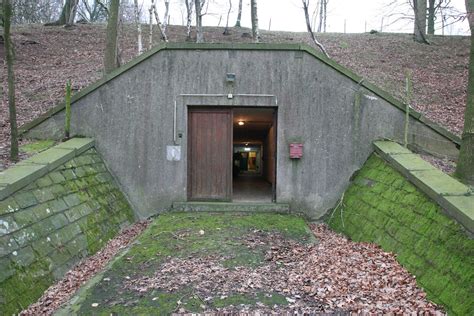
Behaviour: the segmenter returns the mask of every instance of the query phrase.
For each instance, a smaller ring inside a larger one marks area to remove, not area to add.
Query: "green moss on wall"
[[[133,213],[124,196],[116,185],[97,152],[92,148],[67,162],[0,202],[0,315],[10,315],[18,312],[37,300],[50,285],[83,257],[95,253],[125,225],[134,221]]]
[[[354,178],[344,197],[343,204],[333,212],[328,224],[334,229],[347,235],[355,241],[375,242],[385,250],[396,253],[397,259],[403,266],[417,277],[417,282],[427,293],[429,299],[445,306],[450,313],[458,315],[472,315],[474,311],[474,242],[459,224],[445,215],[440,207],[382,159],[374,153]]]

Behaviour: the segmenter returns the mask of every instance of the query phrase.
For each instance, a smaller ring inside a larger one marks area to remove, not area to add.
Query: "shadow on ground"
[[[130,249],[114,259],[107,270],[88,282],[58,314],[92,314],[96,315],[133,314],[162,314],[211,311],[221,312],[246,311],[284,311],[295,301],[290,290],[286,289],[287,277],[285,270],[287,263],[281,254],[302,246],[309,246],[317,241],[303,219],[295,216],[275,214],[219,214],[197,213],[170,213],[159,217],[143,234]],[[313,299],[304,303],[313,310],[322,310],[323,306]]]

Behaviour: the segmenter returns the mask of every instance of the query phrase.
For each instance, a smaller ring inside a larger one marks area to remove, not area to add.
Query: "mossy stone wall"
[[[458,223],[444,214],[440,207],[376,154],[372,154],[362,169],[355,176],[344,196],[343,203],[331,214],[329,225],[334,229],[345,234],[355,241],[376,242],[386,251],[393,252],[397,255],[397,260],[409,271],[416,276],[418,284],[427,292],[428,298],[437,303],[444,305],[449,312],[456,315],[474,315],[474,241]]]
[[[73,158],[6,198],[0,201],[0,315],[10,315],[18,312],[37,300],[49,286],[82,258],[97,251],[125,225],[134,221],[133,212],[124,196],[114,182],[103,161],[94,148],[92,148]]]

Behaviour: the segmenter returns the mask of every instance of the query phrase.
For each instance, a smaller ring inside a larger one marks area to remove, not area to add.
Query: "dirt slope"
[[[415,44],[407,34],[384,34],[323,34],[318,36],[333,59],[400,98],[404,95],[404,78],[406,69],[412,69],[414,85],[414,108],[445,127],[456,134],[460,134],[462,130],[469,57],[469,37],[444,37],[438,36],[430,38],[431,45]],[[72,29],[67,30],[61,27],[46,27],[39,25],[15,27],[13,36],[16,49],[16,78],[18,117],[19,126],[31,120],[52,107],[63,98],[65,82],[70,79],[76,91],[99,79],[102,74],[103,49],[105,45],[105,25],[79,25]],[[7,165],[9,133],[8,109],[4,98],[0,113],[0,168]],[[207,42],[251,42],[250,38],[241,36],[249,29],[232,29],[230,37],[222,35],[223,28],[205,28],[205,38]],[[279,43],[311,43],[306,33],[276,32],[262,32],[262,42]],[[121,56],[124,62],[129,61],[135,53],[135,44],[136,32],[132,26],[124,26],[121,31]],[[170,26],[169,41],[178,42],[185,41],[185,28],[180,26]],[[2,68],[2,79],[5,88],[6,69]],[[144,43],[148,41],[147,35],[148,29],[144,27]],[[155,44],[160,41],[156,35]],[[0,42],[0,52],[4,49]]]

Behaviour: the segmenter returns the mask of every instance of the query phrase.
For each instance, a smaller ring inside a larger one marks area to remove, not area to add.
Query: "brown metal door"
[[[207,200],[230,201],[232,192],[232,114],[231,109],[190,109],[188,117],[188,200]]]

